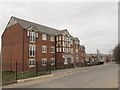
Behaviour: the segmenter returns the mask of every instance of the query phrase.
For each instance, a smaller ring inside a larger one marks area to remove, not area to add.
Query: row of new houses
[[[40,65],[44,67],[48,65],[51,65],[57,67],[69,67],[80,66],[85,60],[85,49],[84,45],[80,45],[80,40],[76,37],[71,36],[68,31],[69,30],[59,30],[48,27],[31,22],[21,19],[15,17],[11,17],[11,18],[3,34],[2,35],[2,58],[3,70],[15,70],[16,61],[21,64],[19,67],[21,71],[33,70],[35,68],[36,64],[36,62],[39,62]],[[7,67],[4,66],[7,64]]]

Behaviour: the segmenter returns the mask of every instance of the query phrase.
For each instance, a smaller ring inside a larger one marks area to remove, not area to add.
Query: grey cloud
[[[2,26],[2,33],[7,21],[8,21],[11,15],[14,15],[18,17],[38,23],[44,25],[52,27],[58,29],[62,30],[63,29],[68,29],[71,35],[77,36],[80,40],[82,45],[83,43],[86,47],[86,51],[89,53],[90,52],[96,52],[96,49],[101,49],[101,52],[105,53],[109,53],[107,52],[114,47],[117,41],[117,18],[118,14],[117,7],[117,3],[113,2],[92,2],[70,3],[69,2],[63,3],[48,3],[28,2],[26,3],[5,3],[4,2],[3,7],[5,6],[4,11],[2,10],[3,13],[2,18],[3,23]]]

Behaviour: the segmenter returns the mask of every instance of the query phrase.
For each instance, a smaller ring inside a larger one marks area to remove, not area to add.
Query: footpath
[[[72,68],[60,69],[51,71],[51,74],[42,76],[32,77],[34,78],[29,78],[25,79],[17,80],[17,83],[25,82],[34,80],[39,79],[41,79],[53,77],[63,75],[77,71],[88,68],[90,67],[75,67],[77,68]]]

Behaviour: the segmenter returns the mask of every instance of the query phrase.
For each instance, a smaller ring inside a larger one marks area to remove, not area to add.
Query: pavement
[[[17,80],[17,83],[21,83],[30,81],[38,79],[43,79],[47,78],[52,77],[63,75],[76,71],[83,69],[90,68],[88,67],[75,67],[77,68],[72,68],[60,69],[51,71],[52,74],[48,75],[40,76],[30,78]],[[6,84],[5,86],[7,86]]]
[[[3,88],[28,88],[26,87],[33,88],[101,88],[99,87],[106,88],[116,88],[118,84],[118,81],[117,74],[118,76],[117,71],[118,73],[117,69],[118,69],[116,64],[112,63],[105,63],[104,65],[100,65],[87,67],[82,67],[74,68],[64,69],[56,70],[52,71],[52,74],[50,75],[43,76],[21,80],[17,81],[19,82],[14,84],[3,86]]]

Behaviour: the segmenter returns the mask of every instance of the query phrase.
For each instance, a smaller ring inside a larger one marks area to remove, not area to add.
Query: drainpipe
[[[54,39],[55,47],[55,54],[54,52],[55,56],[55,68],[57,68],[57,67],[56,63],[57,65],[56,58],[57,58],[56,51],[56,35],[55,37],[55,41]]]
[[[11,56],[10,67],[10,71],[12,71],[12,40],[10,43],[10,48]]]
[[[23,38],[22,42],[23,40],[22,45],[22,73],[24,70],[24,33],[25,29],[23,29],[23,36],[22,40]]]

